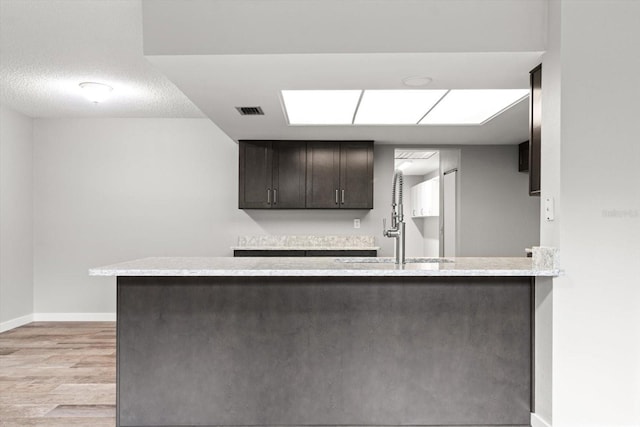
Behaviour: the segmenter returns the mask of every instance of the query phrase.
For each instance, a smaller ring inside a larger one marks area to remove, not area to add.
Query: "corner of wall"
[[[0,323],[0,333],[2,333],[16,328],[25,325],[34,321],[34,316],[32,314],[27,315],[12,319]]]
[[[0,292],[2,296],[0,304],[0,330],[6,330],[29,322],[33,312],[33,294],[34,290],[33,275],[33,145],[33,119],[4,105],[0,105],[0,153],[0,226],[2,238],[0,242]]]

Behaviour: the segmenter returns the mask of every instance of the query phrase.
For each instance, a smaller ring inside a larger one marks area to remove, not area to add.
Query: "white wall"
[[[0,331],[24,323],[20,318],[31,315],[33,311],[33,195],[32,191],[33,171],[32,119],[0,105],[0,314]]]
[[[556,212],[554,221],[546,221],[541,202],[540,241],[541,246],[559,247],[560,224],[564,221],[561,214],[562,200],[560,193],[561,91],[561,1],[549,1],[547,35],[547,49],[542,59],[542,80],[543,84],[541,141],[541,200],[550,197],[554,200]],[[553,392],[553,289],[560,279],[537,278],[535,288],[535,367],[534,371],[535,395],[535,415],[548,424],[552,424]]]
[[[518,172],[518,145],[507,146],[465,147],[461,149],[460,167],[457,175],[459,182],[458,228],[457,233],[459,240],[457,251],[457,256],[525,256],[525,248],[539,244],[539,198],[528,196],[528,175]]]
[[[544,30],[547,2],[543,0],[506,1],[502,0],[455,0],[406,1],[399,4],[393,0],[305,0],[283,0],[266,2],[261,0],[219,0],[214,2],[206,0],[187,1],[143,1],[144,37],[145,55],[259,54],[282,53],[452,52],[492,52],[541,51],[544,47]],[[241,20],[227,17],[241,17],[243,37],[229,37],[238,32],[237,23]]]
[[[48,119],[35,121],[35,313],[106,313],[115,311],[115,280],[108,278],[89,278],[87,270],[92,267],[148,256],[229,256],[239,234],[355,234],[376,235],[383,256],[393,254],[392,241],[381,236],[383,214],[389,216],[391,175],[393,168],[393,148],[375,146],[374,210],[317,211],[243,210],[237,209],[238,147],[207,119]],[[361,229],[353,229],[353,218],[361,218]]]
[[[546,57],[553,73],[543,72],[543,98],[550,83],[560,89],[560,97],[551,108],[546,101],[543,107],[561,111],[560,128],[550,137],[545,129],[547,116],[543,116],[543,145],[554,145],[544,149],[542,164],[559,165],[552,169],[547,165],[543,171],[543,194],[558,195],[558,225],[544,225],[544,241],[557,241],[566,274],[553,282],[552,327],[551,332],[553,359],[552,397],[554,427],[577,426],[640,426],[640,279],[637,272],[640,255],[640,148],[638,137],[640,56],[638,51],[640,36],[640,2],[620,0],[595,0],[590,1],[563,1],[552,18],[560,20],[560,31],[551,42],[561,44],[559,60]],[[555,175],[561,176],[559,183],[548,182]]]

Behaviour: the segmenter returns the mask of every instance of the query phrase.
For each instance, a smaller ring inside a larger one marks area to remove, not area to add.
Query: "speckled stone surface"
[[[254,235],[252,236],[239,236],[238,241],[238,245],[231,248],[234,250],[302,250],[308,249],[319,250],[378,250],[379,246],[375,246],[375,236],[349,235],[329,235],[325,236],[313,235]]]
[[[345,262],[345,258],[310,258],[222,257],[216,258],[194,257],[187,258],[173,257],[158,257],[141,259],[92,269],[88,273],[93,276],[287,276],[291,277],[318,276],[421,276],[425,277],[432,276],[554,276],[561,274],[559,269],[535,269],[531,258],[447,258],[447,262],[426,262],[408,263],[403,266],[397,266],[391,262]]]
[[[533,247],[532,250],[533,267],[537,269],[550,269],[559,268],[559,262],[558,249],[554,247]]]

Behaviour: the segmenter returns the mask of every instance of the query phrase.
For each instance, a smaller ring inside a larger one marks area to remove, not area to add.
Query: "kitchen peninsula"
[[[560,272],[552,266],[533,267],[531,258],[475,258],[419,259],[399,267],[385,258],[145,258],[90,270],[94,276],[117,276],[117,421],[119,426],[187,426],[356,425],[365,426],[425,425],[512,426],[529,425],[532,383],[532,283],[536,276],[555,276]]]

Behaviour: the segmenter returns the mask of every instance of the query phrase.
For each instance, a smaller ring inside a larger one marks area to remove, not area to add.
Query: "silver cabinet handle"
[[[274,205],[277,204],[277,189],[274,188],[273,191],[274,197],[273,195],[274,200],[273,203]]]
[[[271,204],[271,189],[267,189],[267,204]]]
[[[338,189],[336,189],[335,192],[335,203],[337,204],[339,203],[338,194]]]
[[[345,202],[345,191],[343,188],[341,191],[341,203],[344,204]]]

